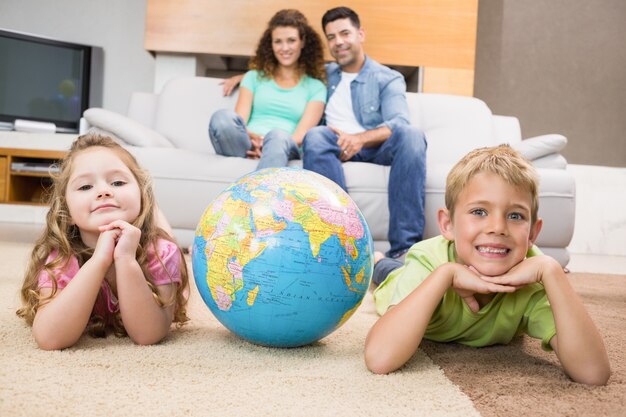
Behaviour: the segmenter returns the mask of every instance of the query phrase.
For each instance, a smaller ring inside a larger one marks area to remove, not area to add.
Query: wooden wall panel
[[[366,49],[369,55],[383,63],[413,66],[426,66],[473,69],[474,65],[477,15],[477,0],[418,0],[370,1],[363,0],[344,2],[358,12],[366,32]],[[322,33],[320,20],[324,11],[337,5],[337,1],[319,0],[300,0],[296,2],[283,0],[147,0],[145,48],[152,51],[203,53],[222,55],[247,56],[253,54],[257,42],[270,17],[281,8],[296,7],[306,15],[315,29]]]
[[[427,93],[441,93],[457,95],[473,96],[474,70],[465,69],[428,67],[424,69],[422,88],[422,92]]]
[[[359,0],[342,2],[359,13],[366,35],[365,47],[368,55],[380,62],[389,65],[414,66],[474,70],[478,0],[402,0],[384,1]],[[253,54],[258,40],[268,21],[275,12],[283,8],[297,8],[305,14],[314,28],[322,35],[321,16],[326,10],[339,4],[333,0],[147,0],[145,47],[149,51],[182,53],[211,54],[225,56],[249,56]],[[326,50],[327,59],[332,59]]]

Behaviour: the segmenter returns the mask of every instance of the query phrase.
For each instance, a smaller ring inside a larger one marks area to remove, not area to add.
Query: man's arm
[[[406,94],[406,83],[401,75],[397,73],[381,90],[380,99],[380,103],[383,121],[382,125],[386,126],[392,131],[399,126],[405,126],[410,125],[410,116]]]
[[[226,96],[230,96],[239,85],[241,82],[244,76],[244,74],[239,74],[241,75],[236,75],[229,78],[223,80],[220,84],[224,85],[223,86],[223,95]]]
[[[394,130],[399,126],[410,124],[408,106],[406,99],[406,85],[403,78],[400,74],[396,74],[380,90],[380,109],[383,122],[375,128],[353,135],[347,134],[331,127],[339,137],[338,144],[342,148],[341,160],[345,161],[350,159],[363,148],[366,148],[379,146],[391,136]]]

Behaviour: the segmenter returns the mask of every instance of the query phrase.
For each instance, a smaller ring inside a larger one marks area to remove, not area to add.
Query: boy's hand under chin
[[[540,255],[525,259],[510,270],[505,274],[493,277],[483,276],[479,277],[483,280],[491,283],[519,288],[535,283],[541,282],[546,271],[551,268],[554,268],[557,263],[555,260],[545,255]]]
[[[506,284],[495,282],[491,282],[484,279],[477,272],[474,268],[457,264],[458,266],[455,270],[454,276],[452,280],[452,287],[457,294],[464,300],[472,312],[476,313],[480,310],[481,306],[476,298],[475,294],[486,294],[502,292],[514,292],[516,287]]]

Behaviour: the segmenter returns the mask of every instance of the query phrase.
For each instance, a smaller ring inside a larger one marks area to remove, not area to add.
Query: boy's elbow
[[[607,384],[611,373],[609,364],[586,368],[583,372],[579,372],[576,376],[571,376],[576,382],[588,385],[602,386]]]
[[[366,366],[372,373],[379,374],[387,374],[396,370],[398,367],[393,365],[390,359],[394,359],[386,357],[389,356],[384,353],[379,351],[375,352],[371,347],[366,346],[365,351],[365,362]]]
[[[393,371],[388,365],[381,361],[368,361],[366,358],[366,366],[371,373],[382,375],[387,374]]]

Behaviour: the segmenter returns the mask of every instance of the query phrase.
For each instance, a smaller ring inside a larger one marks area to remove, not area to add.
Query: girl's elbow
[[[49,351],[61,350],[70,346],[65,346],[61,344],[51,343],[47,342],[41,342],[37,342],[38,347],[40,350]]]
[[[138,332],[133,334],[129,333],[129,336],[134,343],[141,346],[146,346],[153,345],[158,343],[165,338],[168,333],[168,329],[159,329],[159,331],[151,332]]]
[[[164,337],[164,335],[157,335],[159,336],[153,335],[134,335],[136,336],[131,336],[131,339],[136,345],[145,346],[153,345],[159,343]]]
[[[45,336],[35,332],[33,332],[34,339],[39,349],[47,351],[61,350],[70,347],[75,344],[77,340],[71,341],[63,340],[62,338],[56,337],[52,335]]]

